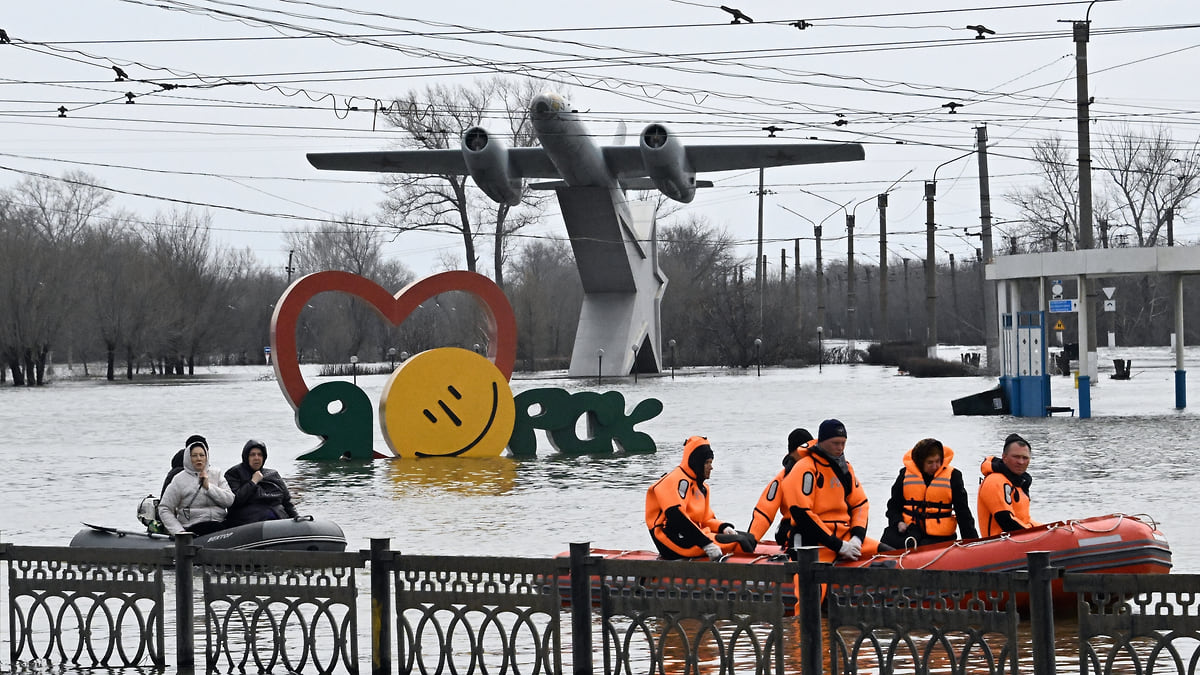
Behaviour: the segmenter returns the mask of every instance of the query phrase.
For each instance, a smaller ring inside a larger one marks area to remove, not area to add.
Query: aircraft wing
[[[765,143],[761,144],[727,145],[690,145],[685,148],[690,168],[697,173],[767,167],[864,160],[865,155],[863,147],[857,143],[834,144],[830,143],[806,144]]]
[[[328,153],[307,153],[307,159],[316,169],[330,170],[442,175],[469,175],[462,150],[455,149],[428,149],[424,150],[407,150]],[[510,173],[515,177],[540,178],[560,178],[559,173],[543,149],[536,147],[507,148]]]

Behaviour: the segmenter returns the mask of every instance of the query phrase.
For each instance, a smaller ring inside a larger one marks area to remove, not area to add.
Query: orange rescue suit
[[[981,532],[981,536],[986,537],[997,535],[1014,529],[1035,527],[1041,524],[1031,519],[1030,512],[1030,500],[1027,487],[1018,485],[1008,471],[1003,470],[1002,461],[994,457],[989,457],[981,463],[981,472],[984,476],[978,493],[977,508]],[[997,514],[1009,512],[1019,528],[1005,528],[997,519]]]
[[[646,498],[645,521],[658,550],[664,558],[700,557],[705,555],[702,547],[714,541],[714,535],[727,525],[732,526],[717,519],[711,509],[708,490],[701,474],[703,461],[693,462],[693,455],[702,448],[711,456],[711,450],[706,439],[697,436],[689,439],[685,445],[681,463],[661,478],[647,490]],[[731,553],[738,548],[737,542],[717,543],[724,553]]]
[[[800,536],[799,545],[810,546],[817,545],[825,547],[821,552],[821,561],[833,560],[839,550],[842,542],[856,536],[863,540],[862,555],[867,558],[875,554],[878,542],[866,538],[866,532],[869,510],[868,499],[850,464],[846,463],[848,484],[843,482],[827,457],[815,446],[804,453],[781,483],[783,513],[788,518],[790,534]]]
[[[782,502],[782,482],[795,465],[795,461],[789,458],[785,459],[784,466],[764,489],[752,514],[751,523],[748,530],[755,539],[761,541],[766,535],[777,514],[781,512]],[[785,521],[777,531],[776,540],[781,546],[788,547],[786,529],[787,511],[783,510]],[[813,440],[800,447],[802,451],[814,445],[817,441]]]
[[[909,525],[918,525],[927,535],[937,537],[955,537],[957,528],[957,520],[954,514],[953,504],[954,498],[951,479],[953,452],[948,446],[943,446],[943,462],[927,486],[922,473],[912,460],[912,450],[906,453],[903,460],[905,471],[903,481],[903,492],[904,502],[901,511],[901,519]]]

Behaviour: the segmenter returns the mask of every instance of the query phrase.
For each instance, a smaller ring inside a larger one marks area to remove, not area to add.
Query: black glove
[[[747,553],[751,553],[756,549],[758,542],[750,533],[733,530],[721,533],[715,535],[715,540],[720,543],[727,543],[736,542],[743,551]]]

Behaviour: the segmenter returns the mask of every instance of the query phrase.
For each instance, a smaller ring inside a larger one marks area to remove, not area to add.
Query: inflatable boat
[[[343,531],[336,523],[307,516],[295,518],[264,521],[242,525],[196,537],[193,542],[200,547],[233,550],[327,551],[343,552],[347,544]],[[113,548],[160,548],[174,546],[174,538],[168,535],[127,530],[85,523],[85,527],[74,536],[70,543],[70,547]]]
[[[964,540],[878,554],[868,559],[836,564],[845,567],[1011,572],[1025,569],[1027,552],[1049,551],[1051,563],[1067,572],[1153,574],[1167,574],[1172,566],[1171,551],[1165,536],[1150,517],[1119,514],[1050,523],[1037,527],[987,538]],[[781,564],[788,558],[776,543],[761,542],[755,552],[731,554],[722,559],[721,564]],[[592,548],[592,554],[609,559],[640,560],[660,560],[657,552],[645,550],[624,551]],[[1060,579],[1052,584],[1056,609],[1074,607],[1074,596],[1063,593]],[[785,604],[793,608],[794,592],[784,589]],[[593,583],[593,598],[599,598],[598,578]],[[568,586],[559,590],[567,603],[570,596]],[[707,563],[707,558],[696,558],[697,563]],[[567,552],[558,557],[570,557]]]

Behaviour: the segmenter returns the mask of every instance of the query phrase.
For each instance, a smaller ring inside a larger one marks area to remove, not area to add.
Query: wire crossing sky
[[[1031,146],[1056,134],[1075,155],[1075,62],[1070,21],[1090,19],[1089,69],[1093,148],[1097,173],[1105,168],[1100,146],[1113,133],[1152,134],[1165,127],[1179,152],[1192,152],[1200,135],[1200,97],[1184,84],[1200,62],[1200,5],[1167,0],[987,4],[917,0],[892,13],[893,2],[809,3],[773,2],[713,3],[673,0],[625,1],[589,5],[460,1],[415,5],[369,0],[333,4],[300,0],[63,0],[52,6],[15,2],[0,15],[0,183],[9,188],[23,178],[84,171],[113,192],[114,203],[146,223],[162,212],[191,206],[212,213],[215,238],[224,246],[251,249],[262,265],[280,270],[288,257],[283,233],[349,214],[352,220],[370,222],[383,195],[374,176],[317,172],[304,161],[304,153],[387,149],[403,137],[383,117],[395,100],[433,85],[468,86],[486,77],[535,78],[547,89],[565,91],[597,137],[608,143],[623,121],[631,137],[651,121],[664,123],[689,144],[760,141],[772,135],[781,142],[852,141],[865,144],[868,158],[860,163],[771,169],[766,172],[766,239],[770,273],[777,273],[780,251],[800,238],[802,262],[813,260],[813,223],[824,223],[826,259],[846,257],[845,213],[856,215],[856,258],[878,263],[876,194],[889,190],[889,256],[916,259],[924,256],[923,182],[937,177],[938,256],[973,259],[979,243],[978,181],[973,151],[976,126],[988,126],[992,201],[997,237],[1004,237],[1016,212],[1003,195],[1037,180]],[[729,231],[746,257],[754,256],[757,209],[757,171],[702,175],[715,183],[672,218],[699,216]],[[386,251],[420,274],[440,268],[446,255],[462,254],[458,235],[405,232]],[[522,231],[522,237],[561,239],[566,235],[553,206],[539,225]],[[1177,239],[1200,240],[1195,217],[1187,210],[1176,216]],[[486,125],[498,134],[508,130],[507,111],[495,109]]]

